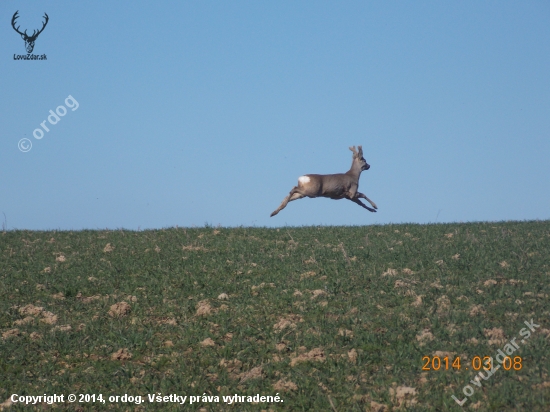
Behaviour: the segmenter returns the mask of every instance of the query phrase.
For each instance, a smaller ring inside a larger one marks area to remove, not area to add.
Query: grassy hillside
[[[57,406],[79,410],[183,410],[177,403],[150,403],[146,395],[187,396],[185,410],[320,411],[411,410],[547,410],[550,402],[549,351],[550,319],[550,221],[419,225],[410,224],[358,227],[248,228],[178,228],[150,231],[104,231],[46,232],[14,231],[0,233],[0,404],[13,395],[65,394],[65,402]],[[523,360],[507,370],[501,369],[478,386],[469,382],[475,377],[473,357],[493,356],[516,336],[518,348],[511,357],[520,356]],[[102,394],[105,402],[67,403],[66,397],[70,394]],[[233,395],[281,396],[282,402],[252,404]],[[142,404],[109,401],[109,396],[143,396]],[[464,399],[463,387],[469,384],[474,392],[461,409],[451,396]],[[531,318],[538,325],[527,339],[520,332]],[[16,402],[10,410],[32,410]],[[229,395],[237,402],[230,405],[221,397]],[[437,370],[436,355],[444,365]],[[431,370],[421,370],[428,361]]]

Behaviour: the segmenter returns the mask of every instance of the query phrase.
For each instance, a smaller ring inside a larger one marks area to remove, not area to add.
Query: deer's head
[[[370,166],[366,161],[363,156],[362,146],[358,146],[358,150],[356,150],[355,146],[353,146],[349,148],[353,153],[353,163],[355,164],[357,163],[360,168],[361,171],[367,170],[371,167]]]
[[[12,18],[12,26],[17,33],[21,35],[22,38],[25,42],[25,47],[28,53],[32,53],[34,46],[36,40],[39,34],[43,31],[47,24],[49,19],[48,15],[45,12],[45,22],[43,23],[43,27],[39,30],[34,30],[31,36],[27,35],[27,29],[25,32],[21,32],[19,29],[20,26],[16,27],[16,20],[19,16],[18,15],[18,11],[16,11]]]

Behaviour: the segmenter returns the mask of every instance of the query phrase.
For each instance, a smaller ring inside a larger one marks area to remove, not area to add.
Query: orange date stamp
[[[458,356],[451,360],[448,356],[443,357],[435,356],[423,356],[422,359],[423,364],[422,369],[424,371],[432,371],[447,370],[451,369],[460,370],[463,368],[467,370],[471,369],[475,371],[483,370],[493,370],[493,358],[489,356],[476,356],[472,358],[471,362],[463,366],[461,362],[461,358]],[[507,371],[512,370],[518,371],[522,369],[523,365],[523,361],[522,357],[518,356],[513,357],[505,356],[501,363],[502,368]]]

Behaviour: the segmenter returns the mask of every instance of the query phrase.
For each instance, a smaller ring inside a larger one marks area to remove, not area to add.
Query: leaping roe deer
[[[348,199],[372,212],[376,212],[377,206],[367,196],[362,193],[358,192],[358,185],[361,172],[370,168],[363,156],[362,146],[358,146],[358,151],[354,146],[349,148],[353,153],[351,169],[345,173],[324,175],[314,174],[307,174],[298,178],[298,186],[295,186],[281,204],[270,216],[273,217],[286,207],[288,202],[306,197],[312,198],[321,197],[327,197],[333,199]],[[358,199],[363,198],[371,204],[373,208],[367,206]]]

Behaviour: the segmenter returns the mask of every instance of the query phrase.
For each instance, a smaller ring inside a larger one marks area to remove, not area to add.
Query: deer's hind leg
[[[370,211],[371,212],[376,212],[376,210],[371,208],[367,206],[357,198],[351,198],[353,199],[348,199],[350,200],[364,208]]]
[[[292,189],[287,197],[285,197],[281,204],[270,216],[271,217],[275,216],[277,214],[283,209],[287,206],[288,202],[295,200],[301,199],[301,198],[305,197],[305,195],[299,192],[299,188],[297,186]]]
[[[373,207],[374,209],[378,209],[377,208],[376,204],[372,201],[365,195],[363,193],[357,192],[355,198],[363,198],[367,200]]]

